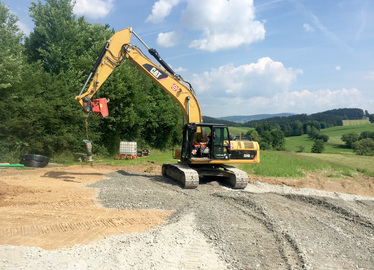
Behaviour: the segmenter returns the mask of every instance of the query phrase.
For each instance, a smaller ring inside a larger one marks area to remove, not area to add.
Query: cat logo
[[[158,80],[160,81],[165,79],[169,76],[167,74],[160,70],[156,67],[153,66],[149,64],[144,64],[143,67]]]
[[[160,71],[158,70],[156,69],[158,68],[153,67],[150,72],[150,73],[156,77],[158,80],[159,76],[161,76],[162,75]]]

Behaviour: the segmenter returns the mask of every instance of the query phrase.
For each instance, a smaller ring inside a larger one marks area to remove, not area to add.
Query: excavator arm
[[[161,58],[155,49],[150,49],[130,27],[117,32],[107,41],[96,62],[91,71],[89,76],[80,93],[75,99],[84,107],[86,102],[89,102],[116,67],[118,67],[126,57],[154,81],[168,94],[177,102],[182,111],[187,122],[202,123],[202,115],[201,108],[195,93],[191,85],[173,71],[171,67]],[[156,59],[159,64],[157,64],[145,55],[141,49],[137,45],[131,44],[131,37],[134,36],[145,46],[149,53]],[[87,83],[90,83],[86,91]]]

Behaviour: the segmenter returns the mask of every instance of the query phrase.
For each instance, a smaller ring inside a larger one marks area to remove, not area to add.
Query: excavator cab
[[[231,155],[230,150],[230,141],[228,129],[226,126],[219,124],[191,123],[186,123],[183,128],[183,138],[181,160],[183,163],[194,164],[216,160],[229,160]]]

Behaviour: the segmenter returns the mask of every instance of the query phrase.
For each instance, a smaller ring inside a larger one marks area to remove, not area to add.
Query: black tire
[[[38,168],[46,167],[48,165],[48,161],[41,161],[43,162],[32,160],[25,160],[20,163],[27,167],[40,167]]]
[[[49,158],[46,156],[34,154],[27,154],[23,156],[22,160],[25,160],[29,161],[34,160],[40,162],[49,161]]]
[[[49,158],[45,156],[40,155],[28,154],[26,155],[24,155],[24,156],[20,162],[22,164],[25,166],[30,167],[39,167],[39,168],[47,166],[49,162]]]

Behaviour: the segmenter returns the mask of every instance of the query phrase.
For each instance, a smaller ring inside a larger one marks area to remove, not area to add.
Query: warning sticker
[[[171,88],[173,91],[177,91],[179,88],[179,86],[174,83]]]

